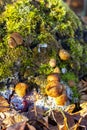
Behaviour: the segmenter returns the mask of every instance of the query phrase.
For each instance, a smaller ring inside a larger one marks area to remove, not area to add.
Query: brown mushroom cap
[[[75,81],[71,80],[69,80],[68,83],[70,87],[72,87],[76,86],[76,85]]]
[[[22,97],[26,95],[26,91],[28,87],[28,85],[24,83],[18,83],[15,87],[15,93],[20,97]]]
[[[56,103],[57,105],[61,105],[62,106],[66,104],[67,100],[67,95],[65,94],[60,95],[59,97],[55,98]]]
[[[15,40],[11,38],[8,40],[8,44],[10,48],[15,48],[17,45],[15,41],[13,41]]]
[[[58,73],[53,73],[49,75],[48,74],[47,81],[47,82],[54,81],[58,81],[59,82],[60,81],[60,77],[59,77]]]
[[[45,89],[47,95],[53,97],[58,97],[60,94],[61,96],[61,94],[63,90],[63,86],[60,84],[58,84],[60,83],[56,81],[52,81],[48,83]]]
[[[15,41],[17,45],[21,45],[23,43],[23,39],[21,35],[19,33],[15,32],[11,34],[10,37],[11,38]]]
[[[70,57],[70,55],[66,50],[62,49],[59,51],[59,56],[61,60],[68,60]]]

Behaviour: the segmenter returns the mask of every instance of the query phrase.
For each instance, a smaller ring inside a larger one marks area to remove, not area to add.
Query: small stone
[[[67,73],[67,69],[66,68],[62,68],[61,70],[63,74]]]

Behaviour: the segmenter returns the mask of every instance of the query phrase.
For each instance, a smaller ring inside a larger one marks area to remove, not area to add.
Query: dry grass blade
[[[69,130],[79,130],[84,128],[84,130],[86,130],[86,126],[84,125],[82,125],[80,124],[83,118],[81,117],[78,122],[79,123],[77,123]]]
[[[78,130],[77,129],[79,126],[82,120],[82,117],[81,117],[76,125],[75,124],[74,130]]]
[[[63,130],[70,130],[68,128],[67,119],[65,116],[64,121],[64,125]]]
[[[59,110],[63,116],[64,118],[64,125],[62,129],[63,130],[69,130],[67,122],[67,119],[64,113],[60,108]]]
[[[67,119],[64,113],[61,109],[58,109],[58,111],[60,111],[64,119],[64,121],[63,125],[60,125],[57,121],[55,117],[53,110],[52,112],[52,116],[54,120],[57,124],[58,128],[58,130],[69,130],[67,122]]]
[[[68,106],[67,107],[65,110],[65,112],[72,113],[75,108],[75,104],[72,104]]]

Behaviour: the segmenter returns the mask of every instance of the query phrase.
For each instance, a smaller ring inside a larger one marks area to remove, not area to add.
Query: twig
[[[35,87],[34,89],[33,95],[34,97],[34,107],[35,117],[37,117],[37,112],[36,105],[37,97],[36,99],[37,93]]]

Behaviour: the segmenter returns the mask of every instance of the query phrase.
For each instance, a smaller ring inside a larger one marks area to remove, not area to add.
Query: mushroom
[[[46,86],[45,90],[47,95],[53,97],[57,97],[61,95],[63,90],[63,86],[57,81],[52,81],[50,82],[46,85]]]
[[[59,67],[55,67],[53,72],[56,73],[60,74],[61,72]]]
[[[47,82],[56,81],[60,82],[60,78],[58,74],[59,73],[52,73],[50,74],[49,74],[47,78]]]
[[[65,61],[69,59],[70,57],[70,55],[66,50],[62,49],[59,51],[59,55],[60,59]]]
[[[8,40],[8,44],[10,48],[15,48],[17,45],[15,41],[13,41],[15,40],[11,38]]]
[[[50,58],[49,64],[53,69],[56,65],[56,59],[52,58],[51,60]]]
[[[55,101],[57,105],[61,105],[62,106],[66,104],[67,100],[68,99],[66,94],[63,94],[61,95],[56,98],[55,97]]]
[[[15,87],[15,93],[20,97],[24,97],[26,94],[27,88],[28,90],[28,85],[24,83],[20,83],[22,82],[18,83]]]
[[[68,83],[69,86],[72,87],[76,86],[76,85],[75,81],[71,80],[69,80]]]
[[[18,45],[21,45],[23,43],[23,39],[21,35],[19,33],[15,32],[11,34],[8,42],[9,46],[9,47],[14,48]]]

